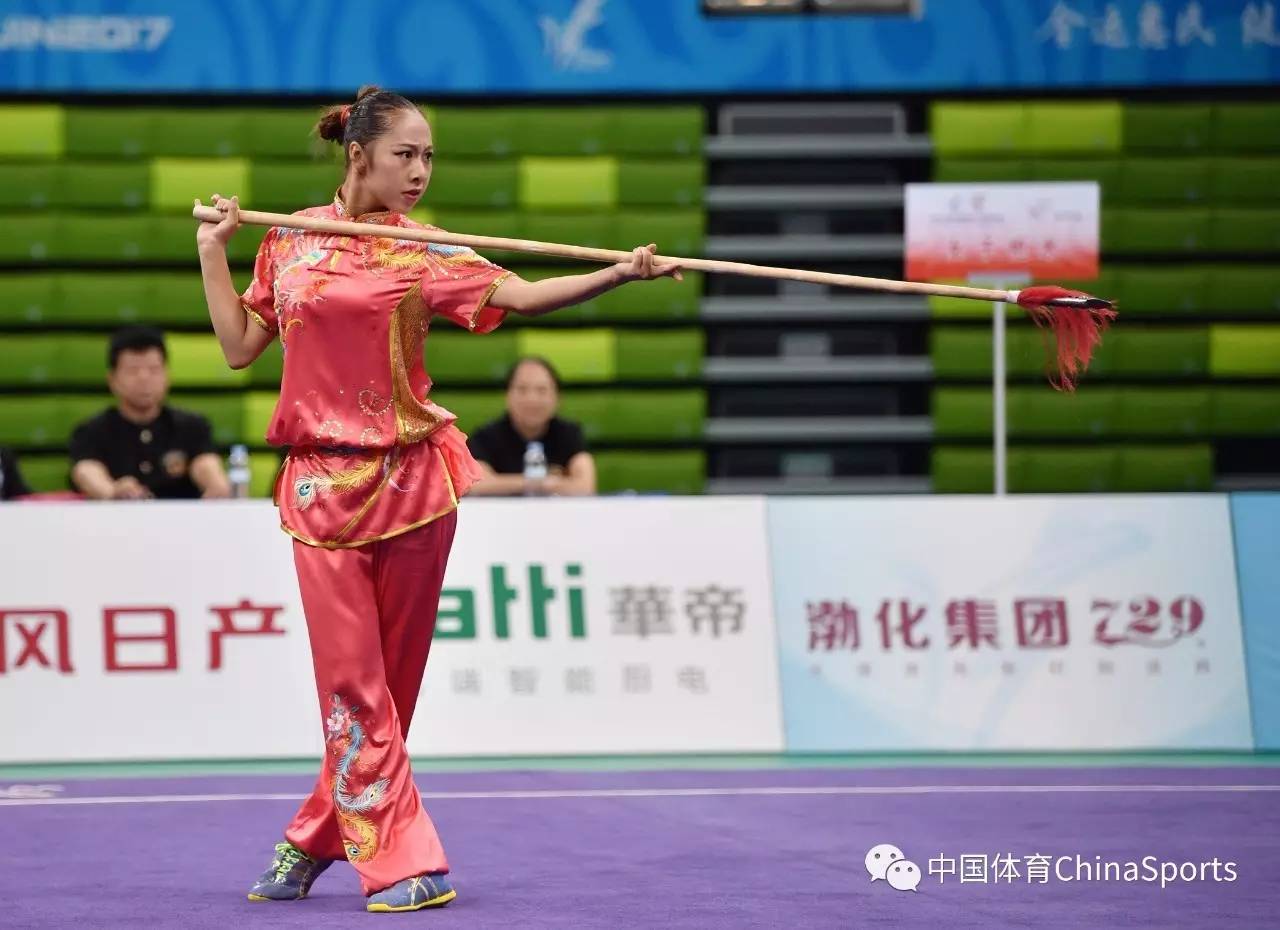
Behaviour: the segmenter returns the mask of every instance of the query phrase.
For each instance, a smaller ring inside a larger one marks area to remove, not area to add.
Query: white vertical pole
[[[1004,496],[1007,492],[1007,461],[1006,356],[1006,319],[1005,304],[999,300],[992,304],[993,313],[993,425],[994,463],[994,492],[996,496]]]

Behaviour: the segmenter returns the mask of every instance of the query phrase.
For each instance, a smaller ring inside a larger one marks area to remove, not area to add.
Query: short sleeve
[[[107,443],[105,425],[101,418],[95,418],[82,423],[75,428],[70,439],[68,448],[70,460],[74,464],[86,460],[95,460],[105,464],[108,457]]]
[[[562,451],[566,464],[577,454],[588,451],[583,432],[581,426],[575,422],[569,421],[563,421],[562,439]]]
[[[184,430],[184,450],[192,460],[202,454],[216,453],[217,449],[213,441],[210,421],[202,415],[189,413],[187,425]]]
[[[487,333],[497,328],[505,317],[506,312],[490,306],[489,302],[499,286],[511,273],[470,250],[456,247],[432,245],[428,248],[432,261],[423,280],[423,287],[433,316],[441,316],[472,332]]]
[[[278,332],[278,322],[275,310],[274,277],[274,260],[273,255],[278,236],[278,227],[272,227],[264,238],[259,248],[255,262],[252,282],[241,296],[242,306],[253,322],[271,334]]]
[[[477,460],[493,467],[494,453],[492,439],[492,430],[486,425],[468,436],[467,443],[470,454]]]

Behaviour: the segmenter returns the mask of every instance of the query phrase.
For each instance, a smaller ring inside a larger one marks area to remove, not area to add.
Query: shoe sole
[[[285,902],[305,899],[308,896],[306,891],[294,898],[272,898],[251,893],[247,895],[247,899],[251,902]]]
[[[367,904],[365,909],[369,912],[380,913],[408,912],[433,907],[443,906],[455,899],[457,895],[456,890],[451,890],[444,894],[415,905],[402,906],[396,907],[381,903]]]

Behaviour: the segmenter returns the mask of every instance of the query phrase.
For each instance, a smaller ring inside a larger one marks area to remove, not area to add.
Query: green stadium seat
[[[157,134],[168,131],[166,127],[157,125],[157,111],[150,108],[131,109],[112,107],[69,107],[66,112],[66,155],[75,158],[125,158],[134,159],[154,154],[154,141]]]
[[[928,295],[926,301],[931,316],[951,320],[992,320],[993,308],[989,302],[937,295]],[[1023,318],[1023,311],[1015,306],[1005,305],[1006,318],[1010,320],[1019,320]],[[942,283],[966,284],[963,280],[941,282]]]
[[[1215,105],[1212,146],[1220,152],[1245,152],[1280,153],[1280,105],[1272,103],[1226,103]]]
[[[1280,251],[1280,209],[1242,209],[1220,208],[1213,211],[1209,225],[1208,250],[1219,253],[1272,253]]]
[[[198,198],[207,204],[212,202],[212,193],[218,193],[226,197],[237,195],[247,207],[254,203],[250,185],[249,161],[239,158],[222,157],[218,158],[156,158],[151,163],[151,206],[153,210],[181,211],[189,214],[194,200]]]
[[[614,409],[613,393],[606,390],[578,390],[561,391],[559,410],[560,415],[577,422],[581,425],[586,442],[590,445],[602,441],[633,438],[620,431],[613,421]],[[488,420],[501,414],[504,402],[500,400],[497,409],[488,415]]]
[[[272,498],[275,484],[283,460],[282,453],[275,451],[255,451],[250,453],[249,460],[250,473],[249,490],[249,496],[256,498]]]
[[[1153,209],[1128,208],[1124,209],[1104,209],[1102,217],[1102,247],[1104,252],[1127,254],[1194,253],[1204,250],[1209,244],[1210,210],[1201,208],[1181,208]]]
[[[65,273],[58,278],[56,319],[48,321],[60,325],[113,326],[140,321],[145,313],[148,322],[158,323],[159,309],[150,300],[149,275],[131,272],[96,273]]]
[[[601,439],[615,441],[642,441],[691,442],[701,438],[706,414],[706,394],[701,388],[682,390],[617,390],[609,392],[608,420],[601,427]]]
[[[953,183],[984,182],[1023,182],[1032,180],[1036,171],[1035,162],[1015,158],[999,159],[945,157],[935,161],[934,181]]]
[[[0,264],[15,265],[41,264],[50,260],[56,253],[59,243],[59,221],[55,215],[46,213],[30,215],[8,213],[0,215]]]
[[[199,275],[186,271],[147,272],[144,277],[146,299],[145,314],[147,321],[158,324],[209,329],[211,324],[202,281]],[[239,275],[241,290],[248,282],[247,276]],[[249,231],[247,227],[238,233],[237,237]]]
[[[106,368],[106,337],[75,335],[9,335],[0,341],[0,384],[11,386],[83,386],[100,387],[104,385]]]
[[[1211,388],[1210,421],[1209,431],[1216,436],[1280,435],[1280,389],[1272,387],[1232,386],[1216,386]]]
[[[278,391],[262,391],[252,390],[241,395],[243,403],[243,434],[247,445],[260,448],[266,446],[265,436],[269,428],[278,398]]]
[[[66,455],[24,455],[19,458],[19,468],[25,481],[33,492],[46,493],[71,490],[70,475],[71,463]]]
[[[625,156],[699,156],[702,152],[705,127],[702,107],[695,106],[630,106],[615,108],[609,112],[607,151]]]
[[[63,166],[55,162],[29,163],[0,164],[0,209],[7,210],[45,209],[59,202],[62,188]]]
[[[564,383],[599,382],[615,380],[617,349],[615,331],[611,329],[555,330],[524,328],[517,331],[516,348],[518,356],[536,356],[548,359],[556,369]]]
[[[604,212],[579,213],[541,212],[520,214],[518,235],[522,238],[538,241],[545,241],[601,248],[611,247],[615,238],[615,215]],[[526,256],[521,260],[528,261],[530,257]],[[500,234],[510,236],[511,232]]]
[[[199,414],[209,419],[215,444],[223,447],[242,442],[244,438],[244,404],[242,396],[235,392],[175,394],[170,395],[169,405]]]
[[[1044,153],[1101,154],[1121,151],[1122,145],[1123,107],[1116,101],[1088,101],[1084,102],[1036,102],[1026,104],[1026,135],[1024,145],[1024,151]]]
[[[154,155],[181,158],[215,159],[246,155],[248,123],[245,110],[185,108],[181,109],[158,109],[152,112],[156,122],[151,151]]]
[[[1205,266],[1153,266],[1136,265],[1126,267],[1115,273],[1113,291],[1098,290],[1103,293],[1111,293],[1119,303],[1120,311],[1127,318],[1132,314],[1154,315],[1197,314],[1205,312],[1217,299],[1217,295],[1211,290],[1209,272]]]
[[[1099,183],[1102,202],[1115,203],[1123,200],[1124,190],[1123,180],[1125,164],[1117,158],[1079,158],[1075,159],[1037,159],[1031,162],[1031,181],[1095,181]]]
[[[0,104],[0,124],[6,129],[0,136],[0,159],[61,158],[66,150],[66,130],[64,109],[55,104]]]
[[[1273,264],[1263,265],[1215,265],[1208,268],[1208,291],[1211,307],[1223,313],[1256,314],[1270,314],[1280,311],[1280,270]]]
[[[633,491],[641,493],[698,494],[704,489],[706,469],[705,453],[698,451],[618,451],[601,451],[595,454],[599,492],[603,494]]]
[[[1213,449],[1208,444],[1187,446],[1128,446],[1120,448],[1114,490],[1124,492],[1207,491],[1213,486]]]
[[[463,156],[507,157],[520,151],[520,136],[516,116],[518,111],[507,108],[482,107],[468,108],[439,107],[435,110],[433,122],[433,141],[442,158],[451,158]]]
[[[964,439],[991,436],[993,427],[993,399],[991,390],[987,388],[938,387],[934,389],[931,399],[931,416],[935,435],[944,439]]]
[[[1211,160],[1202,158],[1131,158],[1122,163],[1120,184],[1113,201],[1129,204],[1164,204],[1171,205],[1192,204],[1207,200],[1211,190]]]
[[[632,160],[622,161],[618,166],[618,202],[626,206],[654,207],[661,206],[692,207],[702,204],[706,179],[706,167],[703,161],[695,159],[666,159],[641,161]]]
[[[69,428],[61,414],[61,399],[55,395],[0,395],[0,444],[22,448],[29,447],[44,447],[65,444],[69,434]],[[4,341],[0,341],[0,358],[4,358],[7,354],[3,345]]]
[[[505,396],[502,390],[466,391],[433,388],[431,395],[433,402],[447,409],[457,417],[457,424],[460,429],[469,434],[503,414],[505,409]]]
[[[61,179],[61,189],[55,202],[59,205],[74,210],[92,209],[129,210],[142,210],[148,207],[151,194],[151,173],[147,164],[127,162],[115,163],[71,162],[64,164]]]
[[[49,273],[10,272],[5,275],[3,288],[0,292],[0,325],[9,327],[38,326],[52,321],[57,302],[57,277]]]
[[[1010,435],[1024,437],[1099,437],[1111,434],[1117,404],[1117,392],[1109,390],[1100,390],[1094,387],[1075,393],[1058,392],[1045,387],[1010,389],[1007,398],[1008,424]]]
[[[1123,127],[1124,149],[1129,152],[1172,153],[1194,153],[1203,151],[1210,146],[1213,123],[1213,111],[1209,105],[1183,104],[1139,104],[1129,103],[1123,107]]]
[[[1271,378],[1280,377],[1280,326],[1218,324],[1209,328],[1209,371],[1215,377],[1244,377]]]
[[[473,334],[462,332],[452,328],[442,328],[429,335],[425,345],[426,369],[437,384],[485,384],[502,382],[518,355],[516,333],[501,331],[478,338]]]
[[[1117,392],[1118,407],[1115,422],[1115,435],[1123,437],[1198,437],[1209,433],[1211,418],[1211,394],[1207,388],[1182,388],[1165,386],[1157,389],[1128,387]]]
[[[519,204],[526,210],[558,209],[572,210],[612,209],[618,204],[618,163],[613,157],[539,157],[527,156],[519,160]]]
[[[618,331],[616,345],[617,361],[616,376],[619,381],[687,381],[701,376],[703,353],[703,332],[699,329]]]
[[[165,243],[157,233],[155,218],[148,214],[132,214],[100,215],[79,213],[59,215],[57,236],[52,245],[51,258],[64,263],[104,262],[131,263],[156,259]],[[194,252],[194,221],[188,221],[186,227],[188,232],[186,256],[190,257]]]
[[[511,209],[516,205],[519,187],[518,166],[514,160],[477,161],[460,159],[437,160],[434,166],[431,181],[426,194],[426,201],[432,208],[481,209]]]
[[[1174,378],[1202,377],[1209,371],[1209,331],[1204,327],[1131,327],[1115,327],[1107,334],[1090,368],[1091,374],[1101,377],[1147,378],[1151,377]]]
[[[520,237],[520,215],[511,211],[468,211],[440,209],[436,211],[436,225],[447,231],[461,234],[504,237]]]
[[[999,154],[1016,155],[1028,151],[1028,118],[1026,105],[1019,103],[976,103],[940,102],[932,104],[930,114],[930,133],[935,152],[940,156],[980,154]]]
[[[1210,163],[1210,196],[1217,205],[1243,205],[1252,206],[1280,201],[1280,186],[1276,183],[1280,175],[1280,157],[1234,157],[1212,159]]]
[[[935,374],[939,379],[956,378],[962,379],[990,378],[992,373],[992,336],[990,327],[974,326],[933,326],[930,335],[931,344],[930,353]],[[1046,352],[1043,335],[1032,327],[1020,326],[1008,330],[1006,334],[1006,357],[1009,377],[1040,376],[1045,372]]]
[[[278,340],[274,340],[249,368],[249,382],[251,386],[256,387],[278,390],[281,384],[283,373],[283,352]]]
[[[57,384],[59,344],[56,336],[26,336],[6,335],[0,342],[0,384],[7,386],[47,386]]]
[[[993,462],[993,452],[989,449],[970,448],[959,446],[936,446],[931,453],[931,468],[932,490],[937,493],[991,493],[994,485]]]
[[[656,243],[660,254],[689,257],[699,257],[702,253],[705,234],[706,216],[701,210],[671,211],[661,212],[646,212],[630,211],[619,214],[613,242],[614,248],[629,250],[637,246]]]
[[[682,282],[669,278],[656,279],[639,285],[614,289],[596,299],[601,318],[612,321],[693,320],[699,316],[702,290],[702,275],[698,272],[684,272]]]
[[[195,251],[195,235],[194,222],[190,217],[176,216],[172,217],[157,217],[157,227],[163,234],[164,252],[163,256],[172,261],[190,262]],[[227,251],[230,263],[245,265],[251,268],[260,246],[268,231],[264,226],[243,226],[230,241]],[[244,279],[245,286],[248,281]]]
[[[1057,446],[1010,449],[1008,471],[1008,485],[1011,491],[1037,493],[1069,492],[1074,493],[1100,493],[1114,490],[1118,477],[1119,455],[1115,449],[1107,448]]]
[[[341,166],[322,162],[269,162],[255,161],[248,165],[247,181],[230,179],[226,185],[227,189],[210,188],[199,195],[206,203],[210,202],[210,193],[216,191],[230,197],[226,190],[245,191],[240,197],[243,204],[261,210],[292,213],[305,208],[330,203],[342,181]],[[247,199],[250,191],[253,199]],[[232,182],[239,185],[233,189]]]
[[[331,165],[340,173],[342,161],[340,147],[320,140],[312,131],[322,112],[322,108],[254,108],[244,112],[243,153],[255,159],[289,159],[304,160],[326,155],[330,156]]]
[[[170,334],[166,337],[171,383],[176,387],[207,387],[234,388],[247,386],[250,381],[247,369],[233,370],[228,366],[216,336],[209,334]]]
[[[590,107],[553,107],[525,106],[518,109],[515,116],[518,135],[518,153],[522,155],[600,155],[609,151],[610,110],[604,108]]]

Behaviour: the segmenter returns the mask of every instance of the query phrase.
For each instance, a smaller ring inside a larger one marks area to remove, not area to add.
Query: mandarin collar
[[[379,223],[385,225],[400,225],[400,214],[393,211],[384,210],[365,213],[352,217],[341,197],[340,190],[335,192],[332,206],[337,216],[344,219],[350,219],[357,222]]]

